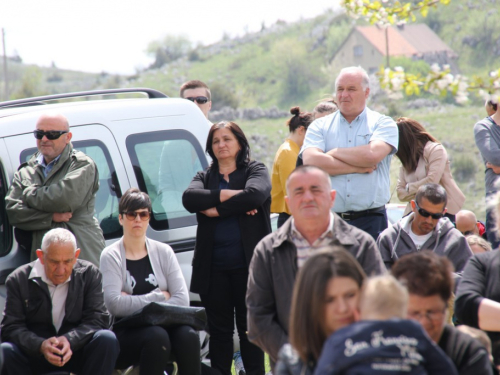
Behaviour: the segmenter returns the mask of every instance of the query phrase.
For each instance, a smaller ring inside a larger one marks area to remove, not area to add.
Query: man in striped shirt
[[[250,266],[246,301],[248,312],[248,336],[251,341],[269,354],[272,364],[277,360],[278,352],[282,345],[288,342],[288,329],[291,297],[297,271],[312,253],[318,249],[338,245],[342,246],[355,257],[368,275],[385,273],[385,267],[375,242],[369,234],[347,223],[336,214],[331,212],[335,199],[336,191],[332,190],[329,175],[319,167],[304,165],[295,169],[289,176],[286,186],[288,196],[285,198],[292,215],[279,229],[262,239],[256,247]]]

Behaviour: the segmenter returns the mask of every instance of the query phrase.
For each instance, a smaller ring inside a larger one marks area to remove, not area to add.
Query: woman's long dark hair
[[[218,161],[216,158],[212,148],[213,139],[215,131],[216,131],[222,128],[228,128],[236,138],[241,148],[237,155],[236,160],[237,168],[241,168],[246,166],[250,161],[250,148],[246,137],[244,133],[240,127],[236,123],[229,121],[222,121],[217,123],[213,124],[209,131],[206,146],[206,151],[212,159],[212,164],[210,165],[210,169],[214,168],[218,170]]]
[[[291,307],[290,325],[289,330],[290,342],[301,358],[305,362],[312,360],[316,362],[320,356],[323,345],[327,338],[325,322],[325,300],[327,285],[332,278],[339,277],[347,277],[352,279],[361,287],[366,275],[357,261],[350,253],[340,246],[335,246],[318,251],[307,260],[300,270],[294,286]]]
[[[420,158],[423,154],[423,150],[427,142],[439,142],[418,122],[409,118],[402,117],[397,119],[397,123],[399,134],[399,143],[396,155],[400,160],[405,170],[409,173],[414,172],[416,169]]]

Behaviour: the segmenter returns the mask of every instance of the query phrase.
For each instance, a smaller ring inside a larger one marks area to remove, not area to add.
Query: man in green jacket
[[[68,121],[62,114],[44,114],[38,119],[34,133],[38,150],[27,163],[23,163],[15,174],[6,199],[6,207],[10,223],[23,231],[27,237],[31,236],[31,259],[36,260],[36,249],[40,248],[43,235],[52,228],[61,227],[68,229],[76,236],[78,246],[81,250],[80,259],[88,260],[98,266],[101,252],[105,245],[102,231],[97,220],[94,216],[95,196],[99,186],[99,178],[97,168],[93,160],[82,152],[73,149],[71,142],[72,135]]]

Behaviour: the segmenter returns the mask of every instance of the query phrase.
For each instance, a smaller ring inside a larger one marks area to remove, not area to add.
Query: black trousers
[[[121,369],[125,369],[132,365],[140,365],[140,375],[163,375],[170,357],[173,354],[178,365],[180,375],[200,375],[201,371],[199,334],[191,327],[186,325],[167,329],[157,326],[117,329],[115,332],[120,344],[120,354],[116,364],[116,368]]]
[[[22,350],[14,344],[6,342],[1,344],[1,349],[4,356],[4,362],[2,371],[2,375],[19,375],[42,374],[50,372],[62,371],[66,371],[81,375],[112,374],[119,351],[119,345],[114,333],[108,330],[101,330],[96,332],[91,340],[81,349],[73,353],[71,359],[62,367],[53,366],[41,356],[36,358],[26,356]]]
[[[233,340],[234,322],[236,319],[236,326],[239,337],[241,355],[245,369],[247,375],[264,375],[264,354],[262,350],[248,341],[246,316],[247,312],[245,301],[248,277],[248,268],[241,268],[233,270],[212,270],[208,294],[199,295],[207,314],[210,337],[209,348],[210,352],[211,366],[219,371],[224,375],[231,375],[231,370],[233,351]]]

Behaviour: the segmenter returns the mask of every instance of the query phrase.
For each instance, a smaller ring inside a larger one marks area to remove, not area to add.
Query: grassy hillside
[[[239,39],[223,41],[215,45],[197,48],[194,61],[191,54],[164,66],[160,69],[145,72],[130,85],[150,86],[163,91],[172,96],[177,96],[179,87],[186,80],[196,78],[205,81],[211,86],[215,84],[224,87],[237,97],[240,107],[251,107],[260,106],[266,108],[276,105],[286,109],[298,102],[302,105],[311,107],[320,98],[332,92],[332,77],[324,70],[330,56],[343,40],[350,30],[349,25],[352,21],[344,16],[329,12],[319,17],[288,25],[284,24],[277,24],[258,33],[249,34]],[[214,104],[218,99],[214,93]]]
[[[118,76],[105,73],[100,74],[60,69],[56,67],[40,67],[36,65],[28,65],[17,62],[9,61],[7,65],[8,69],[10,100],[43,95],[90,90],[100,88],[114,88],[122,86],[124,79]],[[0,61],[0,89],[0,101],[6,100],[4,93],[4,87],[5,83],[3,71],[3,57]]]
[[[278,23],[257,33],[248,34],[240,38],[224,40],[211,46],[199,46],[184,56],[158,69],[145,71],[129,85],[154,87],[176,97],[179,86],[188,79],[198,78],[212,86],[217,85],[231,92],[241,107],[268,107],[276,105],[283,109],[299,104],[305,107],[313,107],[317,100],[331,93],[333,89],[333,80],[337,72],[329,66],[330,60],[354,25],[364,24],[364,20],[354,20],[342,14],[330,11],[313,19],[304,20],[291,24]],[[416,22],[426,22],[459,56],[457,63],[461,71],[466,74],[487,74],[490,69],[497,67],[500,56],[500,0],[454,0],[447,6],[441,5],[430,11],[427,18],[420,17]],[[214,92],[214,104],[217,105],[217,96]]]

